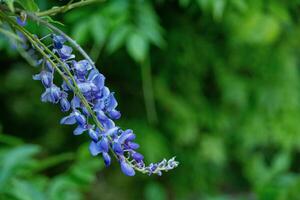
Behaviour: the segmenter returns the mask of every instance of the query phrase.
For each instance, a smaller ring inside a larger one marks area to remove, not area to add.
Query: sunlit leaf
[[[0,191],[7,182],[14,174],[18,168],[19,167],[20,167],[27,162],[29,162],[31,157],[37,153],[39,152],[39,148],[37,146],[31,145],[25,145],[27,146],[22,146],[9,150],[3,158],[0,172]]]
[[[127,49],[129,53],[134,59],[134,60],[138,62],[142,62],[146,57],[148,52],[149,46],[148,42],[144,37],[144,36],[138,33],[133,33],[133,34],[129,36],[127,43]]]
[[[127,25],[122,25],[124,26],[119,26],[119,27],[115,29],[111,35],[107,45],[107,48],[108,52],[112,53],[118,49],[124,44],[129,33],[131,29],[131,27]]]
[[[16,2],[18,2],[25,10],[30,11],[37,11],[39,10],[38,6],[35,2],[34,0],[16,0]]]

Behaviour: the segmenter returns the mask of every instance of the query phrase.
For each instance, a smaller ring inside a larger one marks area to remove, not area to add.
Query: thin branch
[[[64,62],[62,61],[37,38],[32,36],[32,34],[24,28],[20,26],[14,21],[12,20],[3,13],[0,10],[0,16],[18,30],[24,34],[31,44],[33,44],[38,52],[45,58],[46,58],[66,82],[68,85],[81,100],[83,104],[87,109],[91,115],[95,123],[100,130],[104,130],[102,126],[95,115],[94,111],[92,109],[84,96],[81,92],[73,76]],[[56,65],[50,58],[50,56],[54,58],[63,68],[64,70],[70,78],[72,82],[71,84],[68,79],[65,75],[64,72],[59,69]],[[74,86],[72,84],[73,82]],[[49,55],[46,54],[48,53]]]
[[[147,115],[148,120],[150,124],[156,124],[157,122],[157,114],[156,109],[154,96],[153,91],[152,80],[151,69],[150,58],[148,58],[141,62],[141,70],[142,82],[144,99]]]
[[[84,0],[77,2],[65,5],[65,6],[58,7],[54,7],[48,10],[35,13],[36,15],[40,17],[43,16],[47,16],[56,15],[57,13],[61,13],[66,12],[70,10],[75,8],[84,6],[89,5],[93,3],[100,2],[104,2],[105,0]]]
[[[95,68],[96,68],[95,64],[85,51],[83,50],[79,44],[62,31],[46,21],[42,19],[34,14],[30,13],[27,13],[27,16],[33,20],[46,26],[58,34],[63,36],[73,47],[79,51],[86,60]]]

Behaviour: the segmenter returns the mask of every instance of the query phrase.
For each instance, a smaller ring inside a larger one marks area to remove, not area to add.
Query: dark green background
[[[0,123],[2,128],[0,138],[0,199],[51,199],[55,200],[66,199],[144,199],[149,200],[182,199],[227,200],[231,199],[294,200],[300,199],[300,178],[299,174],[300,154],[300,24],[300,2],[296,0],[291,1],[271,0],[162,0],[150,1],[128,0],[109,0],[52,17],[65,25],[59,27],[79,42],[96,61],[98,68],[106,77],[106,83],[116,94],[123,117],[118,123],[124,128],[133,128],[148,163],[175,156],[180,163],[178,168],[159,177],[140,175],[127,177],[121,173],[117,161],[106,170],[100,157],[93,158],[89,155],[87,146],[88,136],[72,136],[72,128],[59,125],[59,121],[63,116],[58,107],[48,104],[42,104],[39,99],[43,89],[41,85],[30,78],[40,70],[30,67],[15,51],[4,36],[0,35],[1,59],[0,78]],[[42,11],[54,5],[62,5],[64,1],[38,1]],[[41,36],[47,31],[29,22],[25,27]],[[150,98],[153,91],[154,99]]]

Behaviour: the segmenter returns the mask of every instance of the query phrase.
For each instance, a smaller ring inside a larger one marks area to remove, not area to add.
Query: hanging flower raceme
[[[68,114],[60,120],[60,124],[73,125],[77,127],[73,130],[74,135],[88,134],[91,140],[89,148],[91,155],[96,156],[101,155],[107,167],[111,164],[112,157],[115,157],[119,161],[122,172],[129,176],[134,176],[136,170],[144,173],[161,175],[163,171],[167,171],[177,167],[178,163],[174,158],[156,163],[152,163],[148,166],[145,165],[143,155],[138,152],[139,145],[134,142],[136,136],[131,129],[123,130],[114,123],[121,117],[121,113],[117,109],[118,104],[113,92],[112,92],[105,85],[105,77],[87,60],[76,60],[72,47],[67,45],[67,41],[65,37],[61,35],[51,34],[51,43],[48,47],[52,53],[46,58],[44,57],[38,61],[41,67],[40,73],[33,76],[33,80],[40,80],[45,89],[41,97],[41,101],[60,105],[62,111]],[[54,84],[54,77],[58,68],[63,74],[64,78],[61,84]],[[26,23],[17,21],[23,26]],[[53,62],[49,63],[49,57]]]

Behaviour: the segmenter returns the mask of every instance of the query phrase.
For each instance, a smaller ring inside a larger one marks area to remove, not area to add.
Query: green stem
[[[153,90],[152,84],[151,67],[150,62],[150,58],[147,58],[146,60],[141,63],[141,70],[142,82],[144,98],[147,115],[149,122],[149,123],[154,124],[157,122],[157,115],[155,105]]]
[[[77,49],[88,62],[95,68],[96,68],[93,61],[92,60],[87,54],[81,47],[82,46],[78,45],[76,41],[75,41],[62,31],[46,21],[31,13],[27,13],[27,16],[33,20],[46,26],[52,30],[53,31],[64,37],[73,47]]]
[[[42,16],[46,16],[55,15],[59,13],[67,12],[68,11],[75,8],[84,6],[89,5],[93,3],[99,2],[103,2],[106,0],[84,0],[86,1],[81,0],[81,1],[65,5],[65,6],[58,7],[54,7],[48,10],[40,12],[37,12],[36,15],[40,17]]]

